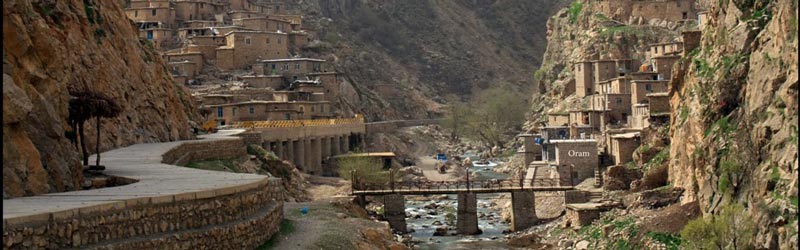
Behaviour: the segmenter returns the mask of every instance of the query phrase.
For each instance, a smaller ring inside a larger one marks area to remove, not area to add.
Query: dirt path
[[[320,209],[320,205],[316,202],[288,203],[284,203],[284,217],[289,220],[293,228],[292,232],[288,234],[279,234],[275,236],[278,237],[276,244],[271,249],[279,250],[284,249],[288,250],[293,249],[319,249],[315,244],[324,234],[326,230],[324,221],[317,219],[318,216],[325,216],[318,213],[325,213],[325,210]],[[304,207],[309,207],[309,214],[303,216],[299,211]],[[335,218],[335,214],[331,214],[327,215]]]
[[[419,143],[415,145],[413,155],[416,159],[416,166],[422,170],[424,176],[430,181],[447,181],[456,180],[459,178],[452,175],[452,169],[449,170],[444,174],[439,173],[435,166],[439,161],[433,158],[437,147],[424,140],[415,140]]]

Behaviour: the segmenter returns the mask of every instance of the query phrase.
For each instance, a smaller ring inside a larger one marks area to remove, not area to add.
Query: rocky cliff
[[[682,204],[697,202],[705,217],[719,216],[722,207],[734,203],[745,204],[747,216],[757,224],[754,243],[757,248],[776,249],[796,249],[798,193],[797,106],[798,75],[797,70],[797,0],[751,1],[699,1],[708,11],[699,46],[691,51],[674,65],[669,90],[672,111],[669,127],[660,129],[656,139],[668,141],[668,183],[685,190]],[[548,21],[548,48],[537,78],[533,104],[534,118],[529,121],[528,128],[543,120],[544,110],[560,111],[580,102],[563,94],[563,86],[574,80],[569,64],[578,60],[620,56],[641,57],[634,51],[645,51],[642,46],[680,35],[685,28],[649,22],[649,28],[656,31],[654,35],[629,21],[622,25],[594,12],[591,1],[583,1],[581,8],[567,8],[560,11]],[[641,163],[643,157],[637,149],[637,162]]]
[[[467,97],[477,89],[485,88],[490,85],[505,82],[527,89],[532,79],[531,74],[538,66],[545,48],[545,28],[543,24],[552,13],[565,5],[567,1],[529,0],[418,1],[350,0],[297,1],[297,8],[306,15],[306,24],[318,31],[321,42],[310,45],[305,54],[321,57],[333,62],[339,72],[343,72],[347,84],[342,92],[347,93],[340,108],[365,113],[369,120],[381,120],[425,118],[440,115],[439,104],[444,102],[443,97],[450,94]]]
[[[120,117],[102,120],[101,151],[130,144],[192,138],[189,123],[195,116],[193,102],[182,86],[174,83],[163,61],[149,46],[138,39],[138,31],[125,15],[118,1],[77,0],[61,1],[16,1],[3,2],[3,191],[4,198],[80,189],[82,175],[78,152],[65,135],[69,129],[67,121],[69,90],[89,89],[104,93],[118,102],[123,110]],[[87,123],[87,141],[91,152],[95,144],[94,119]]]
[[[798,185],[797,122],[797,91],[798,85],[797,58],[797,0],[777,0],[773,1],[714,1],[708,11],[708,26],[704,27],[700,46],[674,68],[670,94],[672,111],[670,136],[671,142],[669,172],[670,183],[688,190],[684,203],[697,200],[706,215],[718,214],[722,205],[739,202],[745,204],[750,218],[755,220],[758,230],[755,246],[773,249],[796,249]]]

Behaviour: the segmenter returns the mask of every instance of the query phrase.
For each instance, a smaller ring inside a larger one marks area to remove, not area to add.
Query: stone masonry
[[[405,200],[403,195],[394,194],[392,195],[384,195],[384,216],[390,225],[391,228],[398,232],[404,233],[407,232],[407,227],[405,219]]]
[[[128,185],[97,189],[51,194],[13,199],[3,200],[3,249],[63,249],[67,248],[98,249],[193,249],[201,248],[220,249],[252,249],[266,241],[276,232],[283,217],[282,210],[283,191],[280,179],[250,174],[240,174],[193,169],[168,165],[161,162],[180,162],[236,156],[241,155],[244,150],[241,139],[230,137],[231,132],[207,136],[203,141],[184,141],[133,145],[103,153],[107,174],[139,181]],[[195,154],[193,150],[198,150],[203,153]],[[220,150],[206,150],[214,147]]]
[[[538,220],[535,211],[535,196],[533,191],[516,191],[512,192],[512,208],[511,231],[519,231],[524,230],[536,224]]]
[[[477,210],[477,201],[475,193],[458,193],[457,210],[457,233],[465,235],[472,235],[481,233],[478,227]]]

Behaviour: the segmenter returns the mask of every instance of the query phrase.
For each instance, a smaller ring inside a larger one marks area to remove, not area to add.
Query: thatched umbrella
[[[96,166],[100,166],[100,130],[101,118],[110,118],[118,116],[121,112],[121,108],[114,100],[99,92],[89,91],[84,90],[71,93],[69,106],[70,116],[70,122],[74,126],[78,128],[83,154],[84,165],[88,165],[88,151],[84,142],[85,138],[84,133],[84,126],[85,121],[93,117],[96,119],[96,151],[97,155],[96,162]]]

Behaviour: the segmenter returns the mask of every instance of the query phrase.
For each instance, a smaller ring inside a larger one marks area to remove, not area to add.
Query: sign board
[[[437,160],[446,161],[447,161],[447,158],[445,154],[437,154],[436,157]]]

